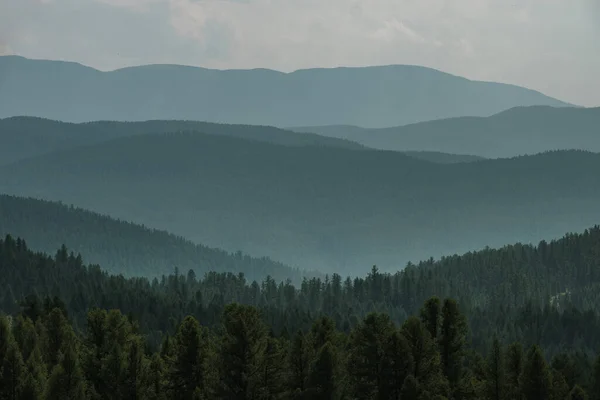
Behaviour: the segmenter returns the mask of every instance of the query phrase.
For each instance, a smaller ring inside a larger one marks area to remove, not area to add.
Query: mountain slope
[[[401,266],[407,261],[518,241],[528,242],[558,236],[567,231],[581,230],[600,219],[600,178],[600,155],[582,152],[553,152],[536,156],[443,165],[418,160],[395,152],[375,151],[354,151],[322,147],[288,147],[230,137],[189,133],[133,136],[46,155],[0,167],[0,192],[65,201],[82,207],[181,235],[196,242],[233,251],[238,249],[253,255],[268,255],[289,264],[306,268],[350,272],[375,264],[384,268]]]
[[[266,126],[233,125],[191,121],[162,121],[158,120],[139,122],[126,122],[100,121],[76,124],[32,117],[13,117],[0,120],[0,164],[7,164],[25,158],[83,145],[93,144],[112,139],[140,134],[178,132],[183,131],[195,131],[212,134],[238,137],[290,146],[327,146],[351,149],[364,149],[362,145],[343,139],[339,139],[313,134],[302,134]]]
[[[487,116],[516,106],[539,105],[564,106],[568,105],[534,91],[506,84],[472,81],[428,68],[413,66],[390,66],[355,68],[312,69],[286,73],[262,69],[225,71],[170,65],[150,65],[103,72],[77,64],[54,61],[33,60],[12,56],[0,57],[0,117],[27,115],[67,121],[176,119],[261,125],[294,126],[345,124],[373,127],[395,126],[435,119],[468,115]]]
[[[290,279],[299,283],[303,274],[297,270],[266,258],[251,258],[240,253],[233,254],[199,245],[195,245],[184,239],[164,232],[117,220],[81,209],[66,206],[61,204],[32,199],[0,195],[0,236],[10,234],[28,238],[27,243],[34,250],[54,253],[64,243],[69,250],[82,254],[88,262],[98,264],[111,273],[152,278],[170,274],[176,266],[182,274],[186,274],[192,268],[199,277],[210,271],[239,273],[243,272],[248,279],[260,281],[269,274],[276,280]]]
[[[598,128],[600,124],[600,108],[582,108],[522,107],[508,110],[486,118],[476,117],[464,117],[438,120],[397,127],[380,129],[369,129],[345,126],[332,126],[293,128],[296,132],[310,132],[332,137],[352,140],[373,148],[398,151],[428,151],[477,155],[490,158],[516,156],[554,150],[576,149],[600,152],[600,136]]]

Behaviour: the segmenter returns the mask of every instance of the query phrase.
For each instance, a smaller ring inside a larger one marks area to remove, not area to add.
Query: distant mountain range
[[[372,148],[399,151],[421,151],[469,154],[490,158],[511,157],[548,151],[574,149],[600,152],[600,108],[589,108],[533,106],[514,108],[489,117],[461,117],[431,121],[397,127],[378,129],[367,129],[348,125],[290,128],[295,131],[315,133],[326,136],[351,140]]]
[[[354,273],[376,264],[385,269],[402,267],[406,261],[519,241],[527,242],[560,236],[565,232],[582,230],[600,219],[600,155],[575,151],[552,152],[528,157],[447,164],[443,165],[417,159],[396,152],[352,149],[326,146],[288,146],[231,136],[183,132],[179,133],[134,135],[60,150],[24,159],[0,167],[0,192],[62,201],[115,217],[175,233],[195,242],[232,251],[240,250],[254,256],[268,255],[289,265],[331,272]]]
[[[342,124],[369,127],[386,127],[460,116],[488,116],[516,106],[545,105],[560,107],[570,105],[535,91],[507,84],[473,81],[424,67],[402,65],[356,68],[311,69],[287,73],[263,69],[247,70],[217,70],[171,65],[150,65],[103,72],[76,63],[27,59],[16,56],[1,56],[0,61],[0,118],[25,115],[74,122],[103,120],[135,121],[161,119],[194,120],[239,124],[286,126],[309,126]]]
[[[298,283],[306,276],[319,276],[319,273],[310,273],[291,268],[283,264],[264,257],[252,258],[241,253],[231,253],[192,243],[180,237],[127,222],[114,220],[109,217],[57,203],[27,198],[0,195],[0,235],[26,236],[28,246],[37,251],[54,252],[64,244],[71,251],[82,254],[87,262],[98,264],[111,273],[132,276],[159,277],[172,274],[177,267],[180,274],[186,274],[191,269],[200,277],[211,271],[219,272],[244,273],[247,279],[261,281],[268,275],[279,281],[291,280]]]

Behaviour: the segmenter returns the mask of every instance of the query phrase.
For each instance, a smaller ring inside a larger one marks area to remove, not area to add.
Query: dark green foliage
[[[222,327],[224,331],[217,349],[221,379],[216,390],[218,398],[235,400],[258,399],[261,391],[260,382],[266,367],[264,356],[267,349],[267,332],[258,312],[255,308],[237,304],[226,305],[223,312]]]
[[[593,370],[591,390],[590,392],[591,396],[591,400],[600,400],[600,355],[598,355],[593,366]]]
[[[223,399],[276,400],[298,399],[423,400],[435,399],[546,400],[584,399],[586,390],[594,400],[599,368],[593,349],[597,344],[600,323],[590,285],[598,284],[586,272],[586,282],[571,288],[570,296],[548,299],[536,292],[523,306],[461,304],[450,298],[431,297],[418,304],[433,278],[427,263],[394,275],[382,274],[374,267],[366,277],[343,281],[340,277],[304,280],[298,290],[288,282],[277,284],[270,278],[248,284],[238,275],[210,273],[200,281],[193,274],[164,276],[161,281],[111,276],[94,267],[85,267],[62,246],[53,258],[29,251],[24,241],[9,236],[0,241],[0,279],[7,283],[1,305],[11,315],[0,317],[1,399],[166,399],[177,398],[194,400]],[[555,254],[588,248],[589,259],[573,267],[576,277],[597,261],[591,255],[599,255],[596,229],[552,243]],[[540,343],[531,347],[524,360],[519,341],[504,349],[500,337]],[[396,311],[405,305],[413,316]],[[478,344],[473,348],[467,339],[467,332]],[[543,243],[536,252],[551,253]],[[509,299],[516,294],[508,290],[501,299]],[[388,312],[372,312],[376,304]],[[28,289],[37,293],[43,300],[28,294]],[[64,300],[56,296],[63,292]]]
[[[467,323],[463,314],[461,313],[455,300],[451,299],[446,299],[443,304],[442,311],[442,321],[441,325],[439,343],[438,343],[441,356],[441,360],[443,371],[453,389],[458,383],[462,376],[463,359],[465,354],[466,346]]]
[[[545,360],[541,349],[537,346],[532,346],[529,351],[524,366],[521,384],[521,391],[525,400],[545,400],[550,399],[552,385],[550,372],[547,364]]]
[[[485,391],[487,400],[504,400],[505,398],[506,385],[505,372],[505,360],[503,350],[498,339],[494,338],[491,350],[487,360],[486,388]]]
[[[308,398],[319,400],[329,400],[336,399],[338,382],[335,370],[337,361],[336,353],[331,343],[327,342],[318,351],[315,359],[310,368],[307,391]]]
[[[174,398],[185,400],[193,400],[196,389],[203,390],[205,381],[205,361],[207,354],[207,340],[198,322],[195,318],[188,316],[183,320],[178,329],[175,339],[175,349],[169,379],[171,386],[170,390]]]
[[[567,398],[567,400],[586,400],[589,398],[588,397],[585,391],[578,385],[575,385],[569,394]]]
[[[506,354],[505,375],[506,373],[506,391],[508,398],[515,399],[520,397],[521,389],[521,377],[524,365],[523,349],[521,343],[516,342],[509,345]]]

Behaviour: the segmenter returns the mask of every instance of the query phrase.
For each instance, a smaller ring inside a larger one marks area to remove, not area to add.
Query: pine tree
[[[504,366],[504,355],[500,344],[496,336],[493,341],[491,350],[487,360],[486,379],[486,397],[491,400],[503,400],[505,395],[505,387],[506,389]]]
[[[407,341],[399,331],[395,330],[388,338],[385,348],[386,357],[384,358],[383,369],[383,386],[380,398],[384,399],[399,400],[401,395],[401,391],[406,378],[414,369],[414,363],[410,347]]]
[[[146,361],[144,356],[142,344],[140,338],[135,337],[131,341],[125,364],[123,397],[132,400],[143,399],[143,385],[146,380],[144,375]]]
[[[524,365],[521,384],[522,386],[522,393],[525,399],[526,400],[546,400],[550,399],[551,387],[551,378],[549,369],[542,352],[539,346],[533,345],[529,351]]]
[[[326,342],[317,354],[316,358],[312,364],[309,373],[307,393],[310,399],[319,400],[330,400],[335,398],[337,385],[336,379],[335,366],[336,361],[335,352],[331,343]]]
[[[506,392],[509,399],[521,399],[521,377],[523,369],[524,360],[523,359],[523,352],[521,344],[517,342],[510,345],[509,346],[506,353],[506,366],[505,370],[506,380]]]
[[[401,333],[405,337],[411,351],[413,362],[413,368],[412,375],[421,384],[428,388],[431,393],[444,395],[448,393],[448,382],[442,372],[439,352],[433,341],[429,332],[418,317],[409,317],[402,326]]]
[[[69,345],[65,346],[65,351],[64,355],[59,352],[59,363],[53,369],[47,383],[46,394],[45,396],[46,400],[82,400],[86,398],[86,389],[84,375],[79,362],[77,351],[77,346],[71,338]]]
[[[215,397],[223,399],[239,400],[256,399],[260,391],[260,375],[263,371],[263,356],[266,345],[266,329],[256,308],[237,304],[230,304],[225,307],[222,318],[223,332],[218,350],[220,373],[220,380]]]
[[[395,332],[395,327],[387,315],[383,314],[371,313],[354,330],[351,334],[349,341],[348,371],[353,395],[363,399],[376,399],[383,398],[387,388],[385,377],[391,375],[391,370],[385,370],[391,368],[391,361],[385,361],[392,355],[388,353],[388,345],[391,335]]]
[[[442,309],[442,322],[440,331],[439,346],[442,365],[444,373],[452,387],[456,387],[462,375],[462,371],[463,361],[466,343],[467,326],[465,317],[460,313],[457,302],[452,299],[445,299]]]
[[[197,320],[191,316],[187,316],[180,325],[175,337],[174,358],[170,371],[170,389],[174,397],[184,400],[189,400],[193,399],[196,388],[204,388],[204,383],[205,367],[204,363],[206,356],[206,340],[203,332]]]
[[[64,351],[65,342],[69,339],[71,328],[68,323],[63,312],[58,308],[53,308],[50,312],[45,323],[45,337],[46,341],[43,353],[45,357],[48,368],[50,370],[56,365],[58,364],[61,351]]]
[[[427,330],[429,331],[432,338],[435,342],[437,340],[440,329],[441,320],[442,316],[442,309],[441,302],[439,298],[434,296],[426,301],[420,311],[420,317]]]
[[[306,340],[304,334],[300,331],[298,331],[291,342],[291,347],[287,359],[287,368],[288,372],[287,385],[288,389],[293,393],[298,390],[301,394],[305,390],[309,367],[308,350],[306,347]]]
[[[283,375],[284,371],[280,368],[284,365],[284,354],[277,340],[273,337],[269,337],[263,354],[262,367],[262,371],[259,385],[260,387],[260,392],[259,399],[264,400],[273,400],[279,398],[283,392],[283,382],[284,384]]]

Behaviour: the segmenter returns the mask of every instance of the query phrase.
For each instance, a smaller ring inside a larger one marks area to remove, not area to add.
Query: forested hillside
[[[7,164],[21,159],[79,146],[93,144],[117,138],[152,133],[164,133],[186,131],[196,131],[202,133],[237,137],[290,146],[326,146],[350,149],[363,149],[362,145],[343,139],[339,139],[313,134],[301,134],[267,126],[260,126],[220,124],[192,121],[176,121],[156,120],[140,122],[129,122],[99,121],[76,124],[31,117],[0,118],[0,140],[3,144],[0,148],[0,164]]]
[[[425,262],[392,275],[382,274],[375,267],[367,277],[343,280],[339,275],[306,281],[297,289],[288,283],[277,284],[270,279],[249,285],[240,274],[210,274],[199,281],[193,274],[173,275],[157,280],[111,276],[96,267],[86,267],[63,247],[52,257],[29,251],[24,240],[7,237],[0,241],[0,308],[11,317],[0,316],[0,393],[3,397],[61,399],[107,398],[190,399],[215,398],[248,399],[417,399],[586,399],[598,399],[600,384],[600,321],[597,296],[600,279],[600,226],[579,234],[570,234],[561,239],[535,247],[516,245]],[[444,296],[450,293],[460,294],[458,302]],[[557,297],[552,294],[564,292],[572,294]]]
[[[600,220],[600,178],[600,155],[583,152],[552,152],[534,156],[443,165],[422,161],[393,152],[349,150],[325,147],[291,147],[224,136],[192,133],[137,135],[24,160],[0,168],[0,192],[57,200],[183,236],[197,243],[258,256],[268,255],[287,264],[315,270],[357,273],[376,263],[383,269],[399,269],[408,261],[519,241],[531,242],[558,237],[567,231],[578,231]]]
[[[597,131],[600,124],[600,108],[563,108],[533,106],[515,108],[487,117],[472,117],[464,116],[447,119],[441,119],[403,126],[378,129],[367,129],[349,126],[333,126],[293,128],[294,131],[315,133],[331,137],[349,139],[372,148],[399,151],[427,151],[475,155],[488,158],[511,157],[548,151],[574,149],[600,152],[600,136]]]
[[[149,334],[172,332],[176,324],[187,314],[194,314],[206,327],[215,324],[225,303],[237,302],[258,307],[275,332],[290,332],[308,328],[311,318],[320,315],[329,315],[342,331],[347,332],[371,311],[386,312],[395,323],[402,323],[409,315],[417,313],[424,302],[432,296],[456,298],[474,329],[473,346],[484,349],[494,332],[507,340],[520,340],[528,344],[541,343],[551,352],[574,348],[587,352],[598,351],[600,344],[600,239],[600,226],[578,234],[570,234],[559,240],[533,246],[515,245],[422,262],[391,274],[381,272],[375,266],[365,277],[345,278],[336,273],[327,277],[306,279],[296,288],[291,282],[277,282],[271,278],[252,283],[242,275],[231,273],[211,273],[201,278],[189,270],[152,280],[109,275],[96,266],[85,267],[81,260],[62,247],[52,258],[45,255],[32,253],[23,240],[9,237],[2,242],[0,264],[1,310],[14,314],[28,295],[62,298],[69,313],[78,326],[84,323],[86,310],[93,307],[116,308],[137,318],[143,331]]]
[[[252,258],[240,252],[233,253],[194,244],[187,240],[164,232],[117,220],[81,209],[56,203],[31,199],[0,195],[0,235],[10,234],[28,238],[28,245],[37,251],[53,253],[64,244],[77,254],[83,254],[88,262],[101,265],[108,272],[130,276],[159,277],[164,274],[170,274],[177,268],[182,271],[194,270],[200,277],[210,271],[235,273],[242,272],[249,278],[260,280],[269,276],[278,281],[289,279],[296,283],[300,282],[303,276],[320,276],[317,272],[312,273],[291,268],[268,258]]]
[[[428,68],[406,65],[398,65],[357,68],[317,68],[286,73],[263,69],[224,71],[174,65],[149,65],[102,72],[79,64],[56,61],[34,60],[11,56],[0,57],[0,76],[4,77],[0,96],[0,118],[23,115],[35,116],[73,122],[100,120],[137,121],[155,119],[176,119],[277,126],[281,127],[347,124],[369,127],[384,127],[466,115],[487,116],[516,106],[539,105],[564,106],[569,105],[535,91],[511,85],[473,81]]]

